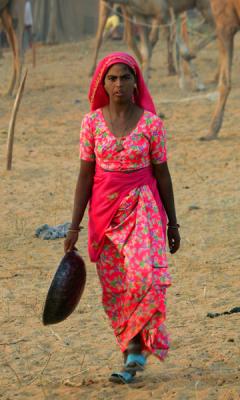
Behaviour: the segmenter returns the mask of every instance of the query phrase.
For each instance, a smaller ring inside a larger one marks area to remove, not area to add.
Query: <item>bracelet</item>
[[[172,226],[172,225],[167,224],[168,228],[175,229],[179,229],[180,227],[180,226],[177,222],[177,224]]]
[[[68,232],[80,232],[83,228],[84,227],[80,226],[76,228],[71,228],[71,226],[68,230]]]

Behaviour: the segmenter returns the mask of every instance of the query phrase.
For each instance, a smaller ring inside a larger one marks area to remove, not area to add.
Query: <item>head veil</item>
[[[90,89],[88,95],[90,103],[91,111],[101,108],[105,106],[109,103],[109,99],[107,94],[104,88],[104,84],[103,80],[108,69],[113,65],[118,63],[122,63],[127,65],[134,71],[136,78],[137,85],[137,89],[134,93],[134,101],[137,105],[145,110],[152,112],[156,115],[156,110],[151,96],[145,83],[140,69],[134,58],[130,55],[126,53],[120,52],[113,52],[100,61],[96,69],[90,85]]]

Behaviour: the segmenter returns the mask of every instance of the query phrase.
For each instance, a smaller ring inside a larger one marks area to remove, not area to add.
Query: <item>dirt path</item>
[[[87,40],[81,43],[39,48],[37,69],[30,70],[24,99],[20,110],[17,124],[13,168],[11,172],[5,172],[5,146],[12,99],[0,98],[0,199],[1,219],[0,242],[1,251],[0,268],[0,319],[1,323],[0,346],[0,400],[31,399],[75,400],[79,399],[130,400],[235,400],[240,399],[239,332],[240,314],[225,315],[214,319],[207,318],[207,312],[223,312],[240,305],[239,292],[239,202],[240,80],[239,76],[240,42],[237,35],[233,75],[233,87],[227,106],[223,128],[218,141],[203,144],[197,140],[199,136],[206,134],[214,104],[206,95],[216,90],[210,81],[214,75],[217,59],[216,43],[200,54],[198,69],[209,89],[207,93],[181,93],[175,78],[166,76],[165,43],[159,44],[154,56],[150,88],[159,111],[164,113],[168,136],[169,164],[173,178],[177,209],[181,225],[182,247],[180,252],[169,260],[173,283],[168,292],[168,327],[172,340],[171,350],[165,363],[161,364],[152,358],[145,373],[131,386],[115,386],[107,381],[109,374],[120,367],[121,355],[101,306],[101,294],[94,266],[87,257],[87,221],[82,222],[85,228],[78,245],[87,262],[88,276],[85,293],[76,311],[62,324],[44,328],[41,321],[42,308],[51,279],[63,254],[62,240],[44,241],[34,237],[35,228],[43,224],[56,225],[70,220],[74,188],[78,169],[78,141],[80,120],[88,110],[87,93],[89,80],[86,72],[91,62],[93,40]],[[1,62],[1,70],[5,75],[10,62],[8,52]],[[108,42],[102,56],[114,49],[114,43]],[[119,49],[127,50],[124,44],[117,43]],[[185,100],[190,96],[200,96],[196,99]],[[164,55],[159,61],[159,53]]]

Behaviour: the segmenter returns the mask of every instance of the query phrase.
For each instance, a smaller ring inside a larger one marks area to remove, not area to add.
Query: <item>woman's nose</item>
[[[116,81],[116,86],[118,87],[122,86],[122,82],[121,78],[118,78]]]

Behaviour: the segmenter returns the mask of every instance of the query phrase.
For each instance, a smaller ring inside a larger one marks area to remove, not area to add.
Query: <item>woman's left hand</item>
[[[168,238],[168,242],[171,255],[172,254],[176,253],[180,246],[180,240],[181,240],[178,228],[176,230],[175,226],[174,228],[168,227],[167,234]]]

